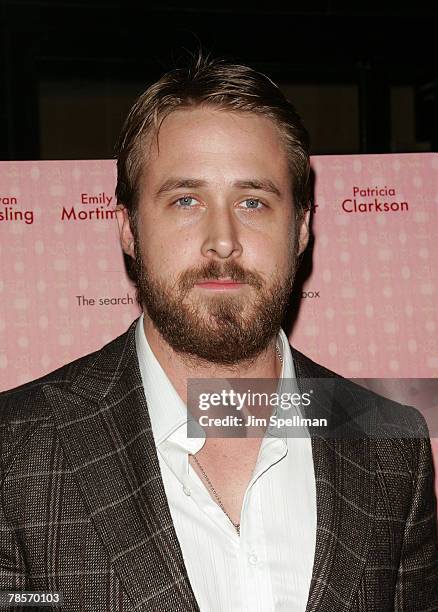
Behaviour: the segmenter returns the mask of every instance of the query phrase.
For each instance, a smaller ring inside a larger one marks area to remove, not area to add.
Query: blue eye
[[[194,198],[190,196],[185,196],[178,198],[175,203],[181,208],[191,208],[192,206],[191,207],[192,202],[196,202],[198,201]]]
[[[244,202],[250,203],[250,207],[246,207],[245,206],[246,210],[251,210],[256,211],[261,210],[265,206],[264,205],[259,199],[253,198],[248,198],[243,201]],[[259,209],[258,205],[260,204],[262,205]]]

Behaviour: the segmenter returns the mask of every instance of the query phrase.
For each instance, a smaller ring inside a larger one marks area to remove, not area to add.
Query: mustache
[[[224,277],[228,277],[237,282],[246,283],[259,289],[263,286],[263,282],[261,278],[257,273],[243,269],[240,265],[235,262],[231,261],[221,264],[215,261],[212,261],[201,267],[183,272],[179,276],[179,285],[184,291],[188,291],[198,282],[202,280],[217,280]]]

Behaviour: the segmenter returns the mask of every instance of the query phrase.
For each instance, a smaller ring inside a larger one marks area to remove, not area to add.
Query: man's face
[[[150,150],[145,151],[145,164],[141,179],[136,232],[131,228],[126,210],[118,212],[123,250],[136,259],[139,278],[139,297],[145,311],[160,334],[174,350],[187,356],[222,365],[233,365],[244,359],[252,359],[265,349],[279,329],[292,287],[297,256],[307,245],[307,217],[298,229],[295,222],[290,175],[285,151],[273,121],[255,114],[231,112],[209,108],[174,111],[164,120],[159,131],[158,145],[155,137],[151,139]],[[221,279],[232,279],[235,284],[211,284]]]

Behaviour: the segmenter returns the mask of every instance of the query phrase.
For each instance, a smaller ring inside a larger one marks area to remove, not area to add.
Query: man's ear
[[[116,215],[119,228],[120,238],[121,245],[124,252],[125,253],[134,259],[135,259],[134,238],[133,233],[131,229],[130,221],[128,211],[123,205],[117,205],[116,210]]]
[[[311,210],[307,210],[302,218],[299,222],[300,226],[298,234],[298,255],[301,255],[307,247],[309,240],[309,232],[310,214]]]

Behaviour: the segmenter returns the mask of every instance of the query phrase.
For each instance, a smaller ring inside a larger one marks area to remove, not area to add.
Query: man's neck
[[[226,366],[187,356],[173,350],[156,329],[148,315],[145,312],[143,322],[144,332],[150,348],[179,395],[186,404],[187,402],[187,380],[194,377],[199,378],[267,378],[278,379],[281,374],[281,364],[276,349],[277,338],[273,337],[267,349],[251,360],[246,360],[232,366]]]

